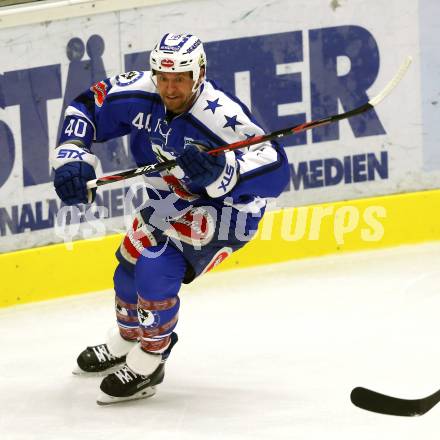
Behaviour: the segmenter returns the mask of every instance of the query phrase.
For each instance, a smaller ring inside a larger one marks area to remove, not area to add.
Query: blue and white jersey
[[[92,142],[101,142],[130,133],[130,149],[138,167],[177,157],[189,143],[203,144],[211,149],[264,133],[245,105],[236,98],[224,92],[212,82],[206,80],[200,88],[197,98],[189,110],[176,116],[167,112],[148,71],[142,72],[133,71],[100,81],[74,100],[66,110],[60,143],[79,141],[93,151]],[[220,204],[230,205],[241,211],[257,214],[264,210],[267,198],[277,197],[287,185],[289,177],[289,169],[284,150],[273,141],[228,153],[229,172],[233,172],[234,176],[223,176],[207,188],[197,187],[189,181],[179,167],[145,179],[165,196],[173,191],[180,199],[183,205],[191,206],[195,203]]]

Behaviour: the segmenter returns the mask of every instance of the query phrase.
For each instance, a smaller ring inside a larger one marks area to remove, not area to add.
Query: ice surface
[[[182,289],[180,318],[178,329],[180,340],[168,361],[165,381],[153,398],[101,408],[95,402],[101,378],[76,377],[70,374],[77,355],[85,346],[103,342],[105,333],[113,321],[113,293],[109,291],[0,310],[0,436],[1,440],[62,439],[98,440],[103,439],[253,439],[351,439],[438,439],[440,405],[420,418],[402,418],[368,413],[353,406],[349,399],[351,388],[360,385],[401,397],[422,397],[440,388],[439,312],[440,308],[440,245],[435,243],[388,250],[312,259],[238,271],[207,275]]]

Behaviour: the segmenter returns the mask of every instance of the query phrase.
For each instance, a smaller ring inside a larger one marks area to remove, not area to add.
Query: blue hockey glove
[[[177,163],[192,183],[205,188],[208,194],[212,197],[219,197],[225,194],[231,190],[237,181],[237,167],[234,153],[232,152],[215,156],[199,150],[195,145],[188,145],[182,154],[176,158]]]
[[[181,167],[185,174],[193,183],[202,187],[206,187],[217,179],[223,171],[226,161],[225,156],[221,154],[217,156],[210,155],[204,151],[200,151],[195,145],[188,145],[180,156],[176,159],[179,166]]]
[[[96,188],[89,190],[87,188],[87,181],[96,179],[95,167],[97,162],[96,156],[81,148],[73,144],[63,144],[55,150],[54,156],[52,159],[52,165],[55,171],[54,184],[56,192],[60,199],[67,205],[73,205],[81,203],[92,203],[96,194]]]
[[[60,166],[55,172],[54,184],[57,195],[67,205],[73,205],[81,203],[92,203],[96,194],[96,187],[89,191],[86,186],[88,180],[96,179],[96,174],[94,168],[86,162],[73,162]]]

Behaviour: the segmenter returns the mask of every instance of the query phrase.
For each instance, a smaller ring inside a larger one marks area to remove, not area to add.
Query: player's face
[[[157,87],[159,94],[167,109],[175,113],[181,113],[188,109],[193,102],[194,96],[192,90],[194,83],[190,72],[173,73],[169,72],[157,72],[156,77]]]

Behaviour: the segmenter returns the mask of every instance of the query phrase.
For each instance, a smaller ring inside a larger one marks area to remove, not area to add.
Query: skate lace
[[[124,384],[128,383],[141,376],[137,374],[128,367],[128,365],[124,365],[121,369],[118,370],[114,373],[116,377],[120,380],[122,384]]]
[[[116,359],[114,355],[110,353],[106,344],[103,344],[92,347],[92,348],[99,362],[104,362]]]

